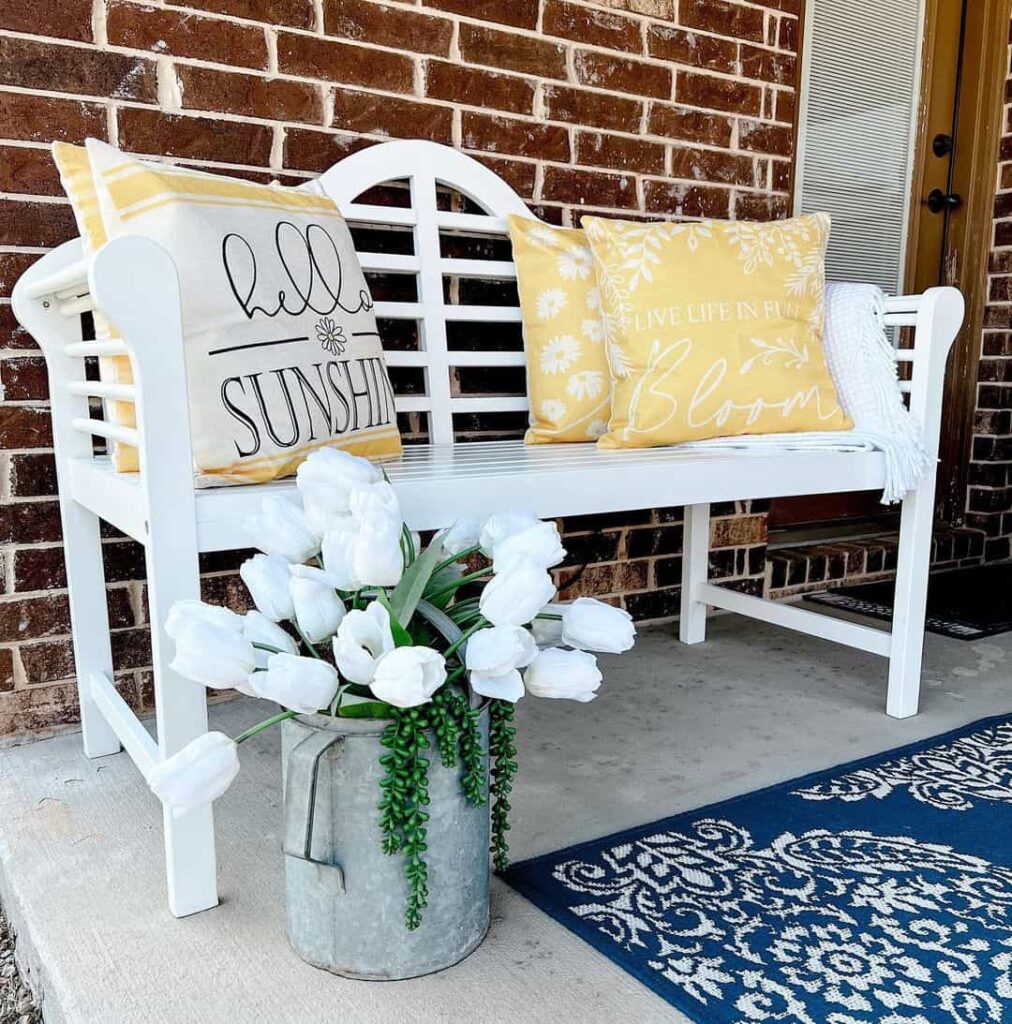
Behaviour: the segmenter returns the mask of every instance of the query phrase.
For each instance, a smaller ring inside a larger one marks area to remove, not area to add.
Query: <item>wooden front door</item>
[[[920,291],[939,284],[958,286],[965,296],[967,313],[964,326],[953,347],[946,378],[936,510],[940,520],[957,526],[964,519],[970,447],[976,401],[977,370],[986,296],[987,265],[992,238],[999,140],[1002,135],[1011,0],[929,0],[926,9],[926,46],[922,115],[913,189],[920,202],[913,208],[907,266],[908,291]]]
[[[967,302],[967,321],[954,346],[947,377],[939,476],[939,516],[948,523],[960,523],[965,504],[967,466],[975,400],[976,373],[994,198],[998,140],[1000,136],[1011,0],[926,0],[920,113],[914,154],[905,279],[907,292],[919,292],[938,284],[952,284],[962,289]],[[867,521],[873,529],[894,513],[880,505],[876,493],[778,499],[771,504],[770,527],[781,528],[832,520]]]

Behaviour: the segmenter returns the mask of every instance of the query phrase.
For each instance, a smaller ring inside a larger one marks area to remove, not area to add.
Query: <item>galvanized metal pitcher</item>
[[[443,769],[437,754],[430,757],[427,853],[429,897],[419,929],[409,932],[403,923],[407,891],[401,855],[388,856],[382,850],[378,807],[380,794],[383,721],[343,719],[322,715],[307,715],[283,722],[286,909],[286,928],[289,942],[304,961],[345,977],[376,980],[402,979],[427,974],[458,963],[480,944],[488,928],[490,881],[488,808],[469,805],[461,790],[459,769]],[[479,717],[483,749],[488,750],[488,710]],[[434,734],[429,733],[431,751],[437,751]]]

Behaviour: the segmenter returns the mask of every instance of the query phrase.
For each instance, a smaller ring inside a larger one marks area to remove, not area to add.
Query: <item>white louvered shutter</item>
[[[923,0],[808,0],[799,132],[799,158],[795,195],[796,212],[829,211],[833,221],[826,274],[831,280],[876,283],[891,294],[902,291],[917,104],[923,16]]]

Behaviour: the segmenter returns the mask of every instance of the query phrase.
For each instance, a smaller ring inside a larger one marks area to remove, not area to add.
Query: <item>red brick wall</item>
[[[76,233],[45,145],[52,139],[104,138],[132,151],[241,174],[295,181],[316,174],[359,146],[390,136],[419,136],[462,147],[497,170],[548,219],[571,224],[583,209],[626,214],[766,218],[787,212],[800,0],[203,0],[142,4],[127,0],[1,0],[0,19],[0,387],[0,734],[74,720],[76,712],[44,365],[32,340],[13,321],[7,297],[17,277],[38,255]],[[676,608],[681,528],[677,509],[568,522],[570,564],[559,574],[572,593],[600,593],[623,601],[640,619],[671,615]],[[122,692],[135,707],[148,703],[149,675],[142,560],[136,545],[110,533],[106,545],[115,652]],[[754,591],[762,586],[766,518],[758,508],[715,510],[713,571]],[[232,555],[206,561],[208,596],[242,600]]]

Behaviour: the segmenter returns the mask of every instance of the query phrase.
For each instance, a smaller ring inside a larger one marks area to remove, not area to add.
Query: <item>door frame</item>
[[[948,279],[959,285],[966,300],[967,318],[953,348],[945,383],[936,504],[940,519],[955,526],[965,519],[970,456],[976,401],[977,370],[981,352],[999,161],[999,144],[1002,137],[1012,0],[972,0],[968,5],[955,156],[966,168],[961,176],[965,214],[950,226]],[[925,0],[925,30],[923,43],[919,113],[914,146],[914,162],[906,253],[906,280],[910,281],[918,242],[918,206],[922,196],[927,146],[926,100],[935,51],[938,8],[946,0]]]

